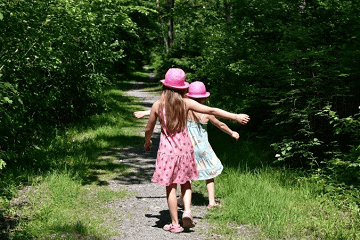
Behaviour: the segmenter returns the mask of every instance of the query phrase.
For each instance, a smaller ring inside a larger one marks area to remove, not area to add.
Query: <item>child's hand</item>
[[[237,132],[233,131],[231,137],[236,138],[234,139],[238,140],[240,136],[239,135]]]
[[[248,123],[249,120],[250,122],[250,117],[246,114],[237,114],[236,118],[237,122],[242,123],[240,124],[244,125]]]
[[[133,116],[136,118],[140,118],[144,117],[143,111],[137,111],[133,113]]]
[[[146,152],[150,152],[151,146],[152,146],[152,142],[151,139],[149,143],[145,143],[144,145],[145,149]]]

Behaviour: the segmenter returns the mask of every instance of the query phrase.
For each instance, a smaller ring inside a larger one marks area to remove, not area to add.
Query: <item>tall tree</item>
[[[174,20],[172,11],[174,7],[175,3],[174,0],[168,0],[166,1],[166,5],[161,4],[159,0],[157,0],[156,3],[158,9],[161,27],[163,42],[165,48],[167,53],[169,53],[171,48],[174,44]]]
[[[230,17],[231,11],[231,5],[230,0],[224,0],[223,5],[224,3],[224,8],[225,14],[226,24],[229,25],[230,25],[231,21],[231,15]]]
[[[172,10],[174,7],[174,0],[167,0],[167,8],[166,8],[168,16],[168,41],[170,49],[171,49],[172,45],[173,47],[174,41],[174,19],[172,14]]]
[[[169,45],[167,36],[165,32],[167,32],[164,29],[165,23],[164,25],[164,20],[163,13],[164,15],[163,11],[164,13],[162,6],[160,6],[159,0],[156,1],[158,11],[160,16],[159,19],[160,22],[162,35],[164,47],[165,47],[167,53],[169,50]]]

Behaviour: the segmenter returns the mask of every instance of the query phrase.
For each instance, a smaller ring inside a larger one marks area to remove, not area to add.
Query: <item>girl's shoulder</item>
[[[160,103],[159,100],[155,102],[154,102],[152,106],[153,107],[157,107],[158,108]]]
[[[208,116],[210,116],[210,115],[202,113],[191,111],[193,110],[190,110],[188,116],[188,120],[202,123],[206,124],[209,121]]]
[[[158,111],[160,103],[161,102],[158,101],[154,102],[152,106],[151,111],[155,111],[153,112],[158,113]]]
[[[215,117],[213,115],[205,114],[201,114],[200,119],[199,117],[200,121],[200,122],[205,123],[206,123],[210,120],[211,116]]]

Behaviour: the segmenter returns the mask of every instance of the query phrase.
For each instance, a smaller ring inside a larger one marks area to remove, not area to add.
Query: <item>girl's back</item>
[[[193,121],[197,121],[195,122],[202,121],[200,122],[205,124],[209,121],[208,117],[208,114],[201,113],[195,112],[191,110],[189,110],[188,113],[187,119]]]
[[[193,149],[190,140],[186,124],[185,125],[183,129],[183,130],[173,132],[169,132],[166,126],[166,114],[165,105],[161,111],[160,107],[161,109],[160,105],[158,111],[159,120],[161,124],[160,146],[158,152],[164,153],[168,155],[187,155],[192,153]]]
[[[199,178],[195,160],[194,151],[189,136],[186,124],[186,122],[180,120],[178,114],[171,114],[171,106],[167,105],[172,101],[163,101],[165,96],[162,96],[160,100],[154,104],[153,109],[159,119],[161,126],[160,144],[159,146],[156,163],[156,169],[152,179],[153,182],[157,182],[161,185],[167,186],[174,183],[183,184],[190,180]],[[173,118],[171,121],[168,117],[169,112]],[[180,125],[183,128],[178,129]],[[175,127],[169,130],[169,127]]]
[[[217,176],[222,172],[223,168],[221,162],[216,155],[211,146],[208,139],[208,134],[206,128],[208,120],[207,118],[209,115],[205,114],[201,114],[189,111],[189,117],[188,115],[187,125],[194,151],[195,158],[199,174],[199,178],[196,180],[205,180],[212,179]]]

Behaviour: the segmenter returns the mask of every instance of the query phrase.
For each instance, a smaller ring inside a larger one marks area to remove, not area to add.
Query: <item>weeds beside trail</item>
[[[275,168],[269,164],[274,156],[270,155],[269,145],[265,139],[247,137],[240,127],[240,138],[238,142],[234,143],[233,139],[219,132],[215,127],[210,127],[209,132],[210,142],[224,165],[224,172],[216,179],[217,183],[216,193],[223,201],[224,208],[208,216],[210,220],[224,226],[221,232],[232,231],[228,226],[229,221],[236,225],[243,224],[257,227],[266,239],[360,239],[360,221],[359,208],[355,205],[347,207],[343,207],[335,201],[321,194],[317,185],[307,180],[301,172],[296,173],[285,168]]]

